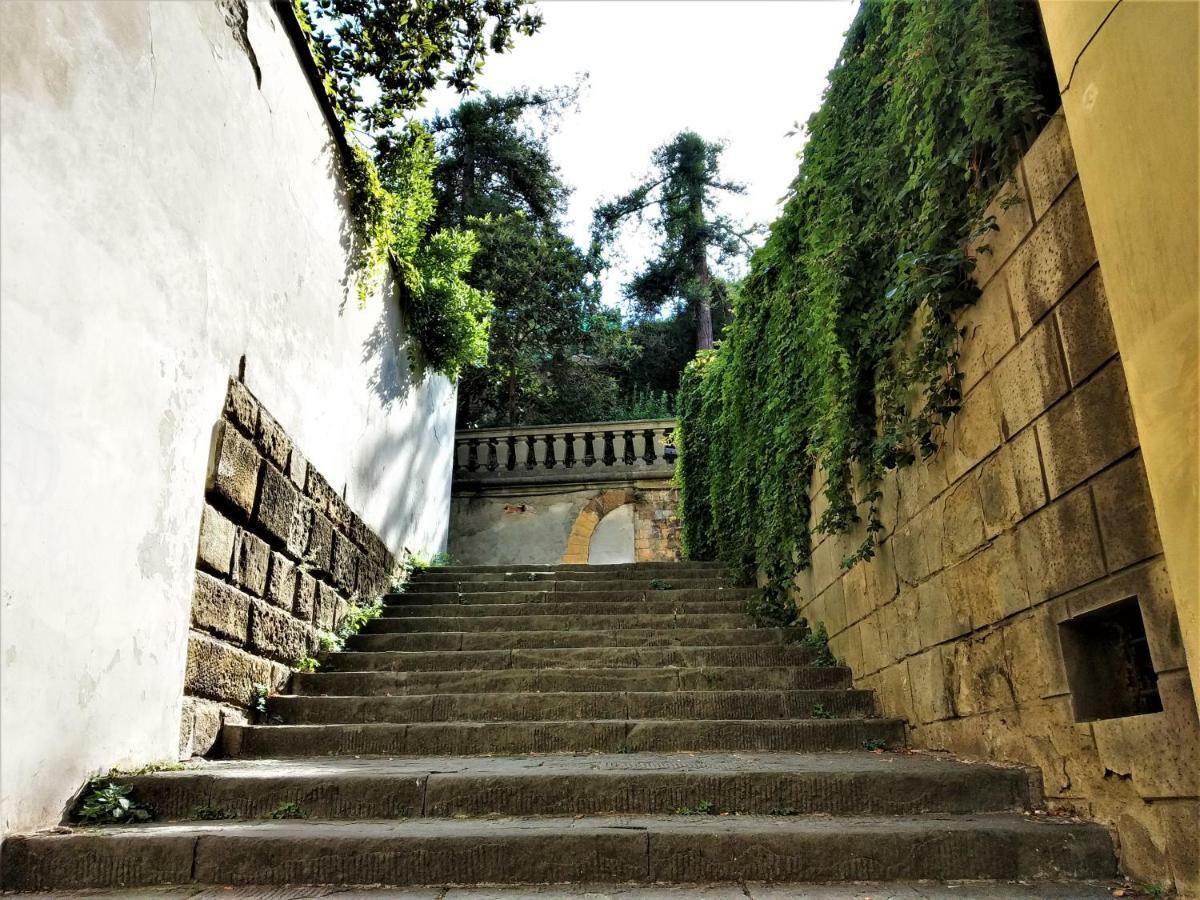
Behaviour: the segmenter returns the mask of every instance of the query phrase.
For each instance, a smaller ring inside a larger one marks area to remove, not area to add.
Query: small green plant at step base
[[[237,818],[237,814],[219,807],[201,806],[193,807],[191,814],[191,819],[202,820],[224,820]]]
[[[98,825],[120,825],[147,822],[155,817],[152,809],[131,797],[132,786],[119,784],[112,781],[105,782],[93,782],[80,801],[75,813],[75,818],[83,824]]]
[[[303,673],[315,673],[318,669],[320,664],[319,661],[309,656],[304,656],[296,661],[292,667],[297,671]]]
[[[341,649],[341,644],[337,637],[326,632],[322,632],[318,637],[320,649],[325,652],[335,652]]]
[[[1166,896],[1166,892],[1162,884],[1156,882],[1143,885],[1143,890],[1146,896],[1155,900],[1160,900]]]
[[[668,590],[673,586],[665,580],[656,578],[650,581],[649,585],[652,590]]]
[[[277,807],[269,814],[269,818],[278,820],[285,819],[302,819],[307,818],[307,815],[301,807],[294,802],[286,802],[281,804]]]
[[[862,745],[865,750],[876,752],[886,751],[888,747],[887,741],[879,738],[873,738],[863,741]]]
[[[768,810],[768,815],[779,816],[796,816],[800,814],[796,808],[791,806],[785,806],[783,807],[773,807]]]
[[[249,703],[248,708],[251,713],[258,715],[265,715],[268,710],[267,700],[269,692],[267,687],[260,683],[255,683],[252,687],[252,698]]]
[[[777,583],[771,583],[756,591],[746,600],[746,612],[753,621],[756,627],[786,627],[797,623],[798,611],[789,590]]]
[[[717,815],[717,811],[714,803],[708,800],[699,800],[694,807],[681,807],[676,810],[676,814],[689,816],[698,815]]]
[[[819,623],[815,631],[811,631],[800,640],[799,644],[811,652],[811,657],[808,665],[815,667],[832,667],[837,665],[837,661],[830,650],[828,644],[828,636],[826,627],[824,623]]]
[[[834,718],[834,713],[828,710],[821,703],[817,703],[812,706],[810,717],[816,719],[830,719]]]

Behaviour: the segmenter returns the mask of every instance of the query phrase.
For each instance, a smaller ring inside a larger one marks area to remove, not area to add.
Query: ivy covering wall
[[[864,0],[833,71],[823,105],[808,123],[808,141],[784,208],[735,297],[735,316],[720,345],[689,364],[678,395],[681,500],[684,550],[691,559],[719,558],[743,574],[762,570],[778,585],[810,562],[809,483],[815,465],[825,469],[827,506],[815,527],[839,534],[866,517],[868,539],[843,565],[872,556],[878,522],[876,485],[883,471],[935,451],[944,421],[960,407],[955,314],[975,299],[969,243],[987,253],[984,209],[1057,100],[1036,6],[1016,0]]]

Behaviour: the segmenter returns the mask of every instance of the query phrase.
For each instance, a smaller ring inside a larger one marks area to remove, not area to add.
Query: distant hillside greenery
[[[808,142],[781,215],[741,285],[723,342],[688,365],[679,393],[683,538],[689,558],[722,560],[744,573],[759,570],[781,583],[810,562],[808,479],[817,464],[826,471],[828,508],[815,526],[824,533],[841,533],[865,517],[869,539],[843,565],[872,556],[878,522],[876,486],[883,472],[935,450],[943,421],[959,408],[955,314],[976,298],[965,243],[987,231],[981,211],[1048,114],[1048,98],[1056,96],[1035,4],[1002,0],[864,0],[846,38],[822,106],[808,123]],[[893,350],[916,321],[920,323],[916,346],[904,356]]]

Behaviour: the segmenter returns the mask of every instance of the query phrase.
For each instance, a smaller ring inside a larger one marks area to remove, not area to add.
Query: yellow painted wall
[[[1098,254],[1177,607],[1195,695],[1200,700],[1200,445],[1198,434],[1200,351],[1200,233],[1198,229],[1198,142],[1200,1],[1180,0],[1041,0],[1040,4]]]

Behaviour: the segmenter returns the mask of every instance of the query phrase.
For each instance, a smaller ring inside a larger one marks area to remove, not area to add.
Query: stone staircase
[[[793,629],[752,629],[742,610],[746,594],[712,565],[691,563],[593,567],[457,567],[422,572],[341,652],[327,655],[318,673],[294,675],[290,694],[270,699],[270,724],[227,727],[223,736],[226,759],[124,779],[157,813],[156,823],[128,828],[82,828],[9,838],[0,860],[5,888],[30,890],[149,885],[671,883],[928,879],[1080,879],[1112,876],[1115,856],[1107,833],[1094,825],[1022,815],[1040,802],[1039,781],[1024,770],[971,765],[925,755],[867,752],[863,746],[903,746],[903,722],[875,717],[872,693],[853,690],[847,668],[813,666]]]

